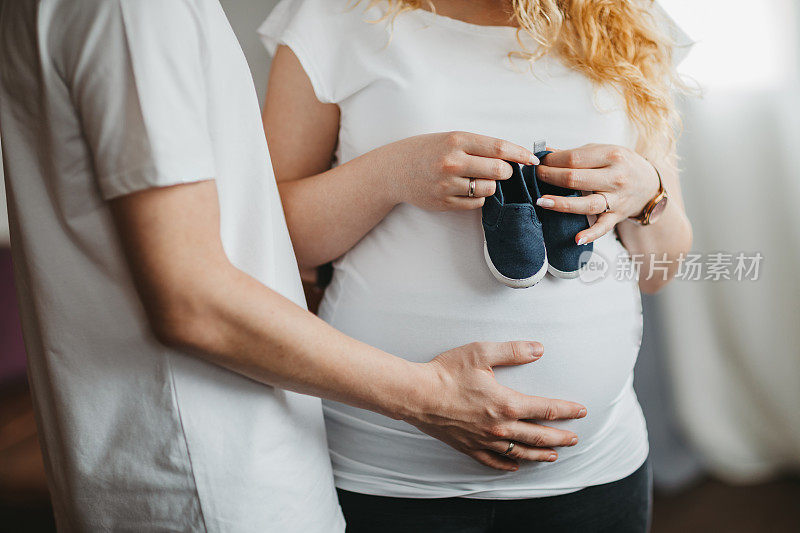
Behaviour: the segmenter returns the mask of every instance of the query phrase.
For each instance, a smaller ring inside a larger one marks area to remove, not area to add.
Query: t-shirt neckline
[[[503,37],[514,36],[519,29],[517,27],[502,25],[481,25],[468,22],[443,15],[423,9],[418,8],[411,11],[432,25],[447,27],[464,32],[474,34],[478,33],[488,35]]]

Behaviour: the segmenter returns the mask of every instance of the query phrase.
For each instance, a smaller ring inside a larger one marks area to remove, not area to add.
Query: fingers
[[[545,195],[539,198],[536,203],[539,206],[546,209],[559,212],[582,214],[601,214],[606,210],[607,206],[605,197],[597,193],[578,197],[568,197],[549,195]]]
[[[474,198],[455,196],[448,197],[444,202],[444,210],[450,211],[467,210],[479,209],[484,205],[485,199],[484,197],[478,197],[477,194]]]
[[[529,363],[539,359],[543,354],[543,347],[540,343],[532,341],[510,341],[512,342],[494,343],[474,343],[473,347],[477,349],[482,360],[489,367],[499,366],[518,365]]]
[[[518,393],[520,405],[518,406],[517,419],[548,420],[557,420],[576,419],[585,417],[587,413],[586,407],[578,403],[564,400],[538,397]]]
[[[587,244],[596,240],[612,230],[620,220],[619,215],[613,212],[600,214],[593,225],[587,229],[580,232],[575,236],[575,240],[578,245],[582,245]]]
[[[496,181],[489,179],[475,179],[475,186],[474,197],[478,198],[482,198],[490,196],[494,194],[496,190]],[[457,178],[453,178],[450,193],[455,196],[464,196],[468,197],[470,185],[470,178],[465,178],[459,177]]]
[[[578,437],[574,432],[541,425],[526,421],[517,421],[512,423],[504,430],[508,440],[524,444],[530,447],[537,448],[566,447],[573,446],[578,443]]]
[[[504,140],[476,134],[460,132],[454,132],[450,134],[456,137],[458,144],[466,153],[487,158],[507,160],[523,164],[538,164],[539,161],[531,151],[521,146]]]
[[[470,155],[467,155],[464,167],[463,175],[471,177],[488,179],[492,180],[507,179],[512,176],[512,168],[510,164],[504,160]]]
[[[556,167],[576,169],[586,169],[601,168],[609,165],[619,158],[619,147],[607,145],[586,145],[575,149],[555,151],[547,156],[547,165],[551,167]]]
[[[518,470],[518,466],[517,462],[509,458],[500,456],[487,450],[477,450],[468,454],[472,457],[472,458],[485,465],[499,470],[510,471],[514,471]]]
[[[547,165],[540,165],[536,170],[536,177],[547,183],[569,189],[591,191],[609,191],[613,188],[612,183],[611,172],[605,169],[599,168],[584,169],[568,168],[561,168],[557,166],[551,166],[550,157],[556,154],[550,154],[547,158]]]
[[[539,448],[531,447],[519,442],[515,441],[515,446],[506,454],[508,447],[510,441],[499,441],[490,445],[490,450],[501,456],[515,460],[541,462],[553,462],[558,458],[558,454],[555,449],[547,448]]]
[[[497,185],[494,180],[480,179],[476,179],[475,185],[474,197],[487,197],[491,196],[495,193]],[[469,190],[469,178],[466,183]]]
[[[489,449],[505,457],[518,460],[545,462],[551,462],[556,460],[558,455],[554,447],[570,447],[578,444],[578,436],[573,432],[549,427],[522,421],[517,421],[504,431],[507,438],[489,444]],[[512,441],[514,445],[509,452],[509,445]]]

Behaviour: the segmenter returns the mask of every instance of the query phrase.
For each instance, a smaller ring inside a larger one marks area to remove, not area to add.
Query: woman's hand
[[[372,154],[384,169],[383,175],[387,178],[387,191],[394,203],[410,203],[424,209],[441,211],[475,209],[483,206],[484,198],[494,194],[497,180],[508,179],[512,174],[512,168],[504,160],[527,164],[537,164],[538,160],[531,151],[520,146],[500,139],[464,132],[450,132],[415,136],[387,145],[376,150]],[[470,178],[476,178],[473,198],[468,197],[470,186]]]
[[[429,362],[420,365],[424,372],[417,388],[421,393],[419,397],[409,398],[406,403],[412,410],[401,417],[422,431],[446,443],[461,452],[490,467],[510,471],[517,470],[519,460],[547,462],[555,461],[559,455],[552,447],[573,446],[579,441],[573,432],[544,426],[534,422],[583,418],[587,413],[586,407],[574,402],[530,396],[515,391],[498,383],[492,370],[494,366],[517,365],[532,363],[542,357],[543,349],[540,343],[519,341],[502,343],[474,343],[445,352]],[[506,455],[511,441],[515,445]]]
[[[592,192],[580,197],[543,196],[536,202],[540,207],[562,212],[597,215],[597,219],[591,227],[577,234],[575,239],[578,244],[585,244],[593,241],[612,230],[621,221],[640,214],[649,201],[657,194],[659,187],[658,175],[652,164],[632,150],[614,145],[589,144],[576,149],[556,151],[546,156],[545,161],[537,168],[537,176],[547,183],[571,189]]]

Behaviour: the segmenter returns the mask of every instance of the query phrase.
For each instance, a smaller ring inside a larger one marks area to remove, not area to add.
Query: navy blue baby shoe
[[[571,279],[579,276],[581,268],[589,261],[593,247],[592,242],[578,247],[575,241],[575,237],[579,232],[588,228],[589,224],[586,215],[570,213],[562,213],[536,206],[537,215],[541,223],[548,261],[548,270],[552,275],[560,278]],[[549,184],[536,178],[536,166],[526,166],[524,170],[525,178],[529,188],[535,189],[538,194],[537,198],[544,195],[575,197],[580,196],[582,192]],[[553,152],[546,151],[544,141],[535,143],[534,148],[535,155],[543,162],[546,155]]]
[[[521,167],[518,163],[508,162],[513,170],[512,177],[506,180],[498,180],[495,194],[486,198],[482,211],[482,220],[484,232],[484,255],[490,270],[497,280],[512,288],[525,288],[533,286],[543,278],[546,273],[548,262],[541,226],[534,204],[536,197],[535,188],[532,195],[523,176]]]

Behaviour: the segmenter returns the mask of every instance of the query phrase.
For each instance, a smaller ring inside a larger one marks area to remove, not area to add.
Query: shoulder
[[[298,59],[309,78],[320,101],[326,103],[336,103],[352,94],[369,81],[371,59],[380,52],[389,40],[389,36],[386,21],[382,21],[380,12],[370,7],[369,1],[354,2],[350,0],[282,0],[257,30],[270,55],[274,55],[279,45],[284,45],[290,48]]]
[[[175,58],[196,58],[202,41],[201,19],[198,15],[198,3],[185,0],[83,0],[79,2],[67,0],[50,0],[39,3],[38,20],[38,30],[45,34],[47,51],[62,76],[70,79],[70,72],[91,65],[105,64],[110,68],[119,68],[118,60],[123,57],[151,57],[167,51]]]
[[[363,34],[373,33],[377,26],[383,25],[372,23],[382,15],[379,7],[370,7],[368,0],[357,2],[350,0],[281,0],[257,31],[270,49],[276,47],[280,37],[287,33],[301,33],[308,39],[316,38],[330,40],[355,38]]]
[[[201,2],[193,2],[185,0],[83,0],[76,2],[69,0],[51,0],[41,2],[39,11],[53,16],[63,16],[88,20],[104,19],[111,16],[127,16],[148,17],[154,20],[170,20],[176,22],[192,22],[187,17],[193,16],[200,8]]]
[[[126,41],[136,34],[158,35],[162,41],[172,38],[177,42],[189,32],[198,29],[201,20],[202,2],[193,2],[186,0],[83,0],[79,2],[67,0],[42,1],[39,8],[39,24],[57,32],[67,40],[71,39],[102,46],[109,40]]]
[[[656,23],[664,34],[670,39],[673,49],[673,62],[676,66],[688,55],[695,42],[660,4],[657,0],[651,1],[651,11]]]

